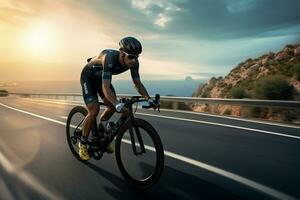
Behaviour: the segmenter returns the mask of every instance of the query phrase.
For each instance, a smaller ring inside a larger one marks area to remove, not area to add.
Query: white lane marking
[[[173,117],[166,116],[162,115],[157,115],[142,113],[137,113],[135,114],[142,115],[155,117],[162,118],[171,119],[183,121],[199,123],[212,125],[224,127],[239,129],[244,130],[258,132],[268,134],[285,137],[297,139],[300,139],[300,136],[296,136],[290,135],[274,132],[261,130],[257,129],[242,127],[231,125],[217,123],[204,121],[188,119]]]
[[[205,169],[209,171],[220,175],[245,185],[263,192],[272,196],[279,199],[294,200],[296,199],[286,194],[259,183],[232,173],[202,162],[186,157],[168,151],[164,151],[165,155],[200,168]],[[0,103],[0,105],[1,105],[7,108],[20,112],[39,118],[46,120],[63,125],[67,125],[65,123],[32,113],[18,109]],[[155,151],[154,147],[149,146],[145,145],[148,150]],[[128,143],[131,141],[126,140],[124,142]]]
[[[60,116],[60,118],[65,119],[69,118],[67,117],[69,116]]]
[[[79,106],[83,106],[84,104],[80,102],[76,102],[72,103],[63,101],[53,101],[47,100],[33,99],[23,98],[30,101],[40,102],[47,103],[57,104],[66,105]]]
[[[162,109],[160,110],[170,112],[183,113],[196,115],[209,116],[219,118],[232,119],[230,120],[242,121],[256,123],[270,125],[284,127],[291,128],[300,129],[300,126],[284,124],[269,122],[254,120],[248,119],[244,119],[235,117],[227,116],[217,115],[206,113],[195,112],[189,111],[174,110],[168,109]]]
[[[6,105],[2,103],[0,103],[0,105],[2,105],[4,107],[20,112],[26,114],[39,118],[50,121],[56,123],[63,125],[67,124],[66,123],[56,120],[52,119],[39,115],[25,111],[9,106]]]

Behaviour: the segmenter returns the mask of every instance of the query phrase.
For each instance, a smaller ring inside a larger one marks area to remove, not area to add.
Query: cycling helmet
[[[129,54],[138,55],[142,52],[142,46],[141,44],[136,38],[132,37],[126,37],[122,39],[121,39],[120,43],[119,41],[120,50],[124,51]]]

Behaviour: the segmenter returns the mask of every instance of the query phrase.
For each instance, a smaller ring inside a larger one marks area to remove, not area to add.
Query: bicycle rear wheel
[[[85,107],[79,106],[75,106],[70,112],[67,119],[66,128],[66,135],[68,144],[71,151],[75,158],[76,158],[81,161],[83,161],[80,157],[78,151],[79,151],[78,146],[77,146],[81,136],[82,132],[83,122],[88,112]]]
[[[121,173],[127,182],[128,182],[135,187],[141,189],[145,189],[149,188],[155,184],[159,179],[162,173],[164,166],[164,152],[162,144],[159,136],[156,131],[149,123],[144,120],[140,119],[135,119],[134,123],[133,132],[135,146],[139,152],[143,152],[138,137],[139,132],[145,148],[145,152],[139,155],[135,155],[133,148],[132,139],[129,132],[128,128],[123,132],[117,135],[115,147],[116,147],[116,152],[115,152],[117,163]]]

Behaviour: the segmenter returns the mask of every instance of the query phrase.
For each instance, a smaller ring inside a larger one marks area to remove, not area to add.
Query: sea
[[[0,90],[6,89],[8,92],[21,93],[82,93],[81,85],[79,81],[23,81],[21,82],[15,81],[6,82],[0,81]],[[170,96],[187,97],[191,97],[198,87],[203,84],[207,82],[208,79],[199,79],[195,80],[194,79],[190,80],[143,80],[143,83],[147,90],[150,95],[160,94],[162,96]],[[131,80],[113,80],[112,83],[115,89],[117,94],[121,94],[138,95]]]

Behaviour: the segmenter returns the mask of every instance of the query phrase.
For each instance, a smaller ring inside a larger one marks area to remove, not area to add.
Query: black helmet
[[[136,38],[132,37],[126,37],[122,39],[121,39],[120,43],[119,41],[120,50],[124,51],[129,54],[138,55],[142,52],[142,46],[141,44]]]

